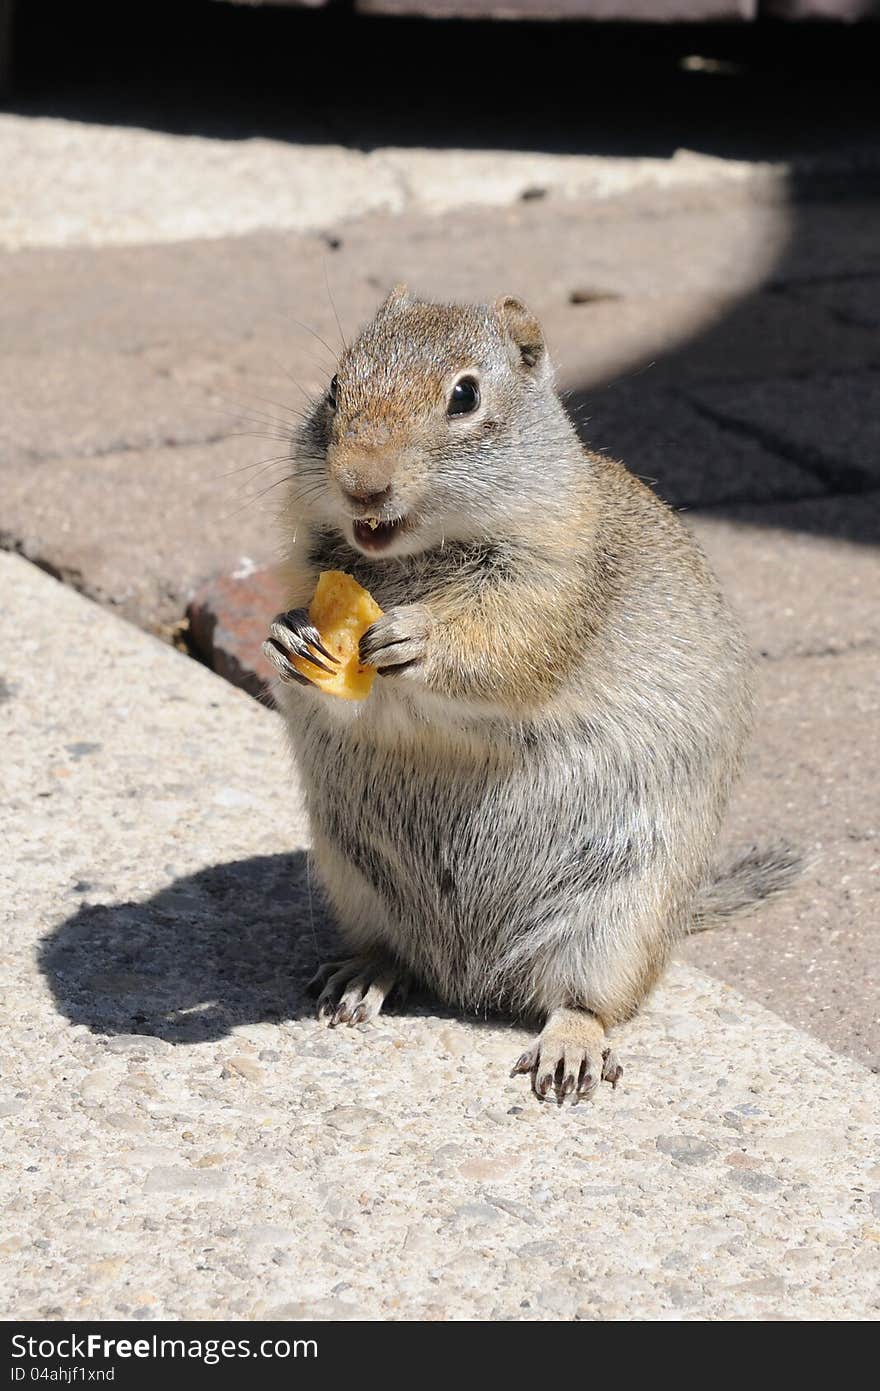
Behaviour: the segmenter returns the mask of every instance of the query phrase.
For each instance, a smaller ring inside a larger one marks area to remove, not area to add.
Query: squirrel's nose
[[[388,499],[391,493],[391,485],[376,491],[346,489],[346,495],[350,500],[367,508],[378,510]]]

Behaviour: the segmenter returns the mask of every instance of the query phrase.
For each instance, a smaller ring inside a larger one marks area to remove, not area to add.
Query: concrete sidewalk
[[[876,1077],[695,970],[677,966],[643,1017],[619,1040],[626,1072],[619,1089],[578,1110],[539,1106],[507,1072],[525,1037],[520,1029],[438,1013],[430,1001],[355,1031],[328,1032],[312,1020],[301,988],[330,934],[308,885],[303,818],[276,717],[198,666],[11,555],[1,555],[6,865],[2,1094],[5,1140],[3,1255],[6,1317],[684,1319],[863,1319],[877,1316],[880,1282],[880,1099]]]

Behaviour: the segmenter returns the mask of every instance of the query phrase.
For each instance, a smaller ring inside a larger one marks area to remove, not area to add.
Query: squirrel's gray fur
[[[695,541],[672,511],[618,462],[584,450],[557,396],[541,329],[521,302],[507,297],[490,306],[448,306],[415,301],[400,287],[341,358],[332,392],[315,407],[296,439],[287,520],[290,613],[278,616],[265,649],[282,678],[278,693],[305,790],[317,867],[352,959],[329,972],[319,1008],[334,1023],[366,1018],[403,977],[423,983],[445,1002],[476,1011],[505,1009],[544,1025],[537,1043],[518,1062],[539,1095],[591,1097],[603,1076],[614,1082],[621,1072],[604,1032],[634,1014],[657,979],[677,939],[784,886],[796,868],[789,853],[749,856],[724,879],[711,876],[710,859],[751,721],[750,661],[740,631]],[[343,702],[301,680],[289,661],[308,635],[307,604],[320,571],[352,573],[385,611],[361,641],[362,656],[381,669],[367,701]],[[385,550],[375,554],[354,524],[367,517],[395,525]],[[477,409],[449,416],[451,389],[465,377],[479,389]]]

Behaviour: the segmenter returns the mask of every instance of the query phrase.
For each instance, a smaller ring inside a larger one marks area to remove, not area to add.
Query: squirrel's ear
[[[380,315],[385,313],[404,303],[409,297],[408,287],[405,283],[399,282],[393,288],[378,310]]]
[[[494,302],[493,309],[500,321],[508,337],[518,353],[520,362],[529,369],[535,368],[546,356],[546,349],[542,330],[537,320],[528,308],[518,298],[507,295],[501,297]]]

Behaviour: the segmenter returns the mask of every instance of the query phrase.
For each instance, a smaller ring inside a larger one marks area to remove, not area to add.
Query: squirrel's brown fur
[[[555,392],[541,328],[519,300],[464,307],[419,302],[399,287],[340,360],[338,376],[295,440],[295,472],[286,513],[290,613],[277,617],[265,648],[282,678],[278,693],[304,784],[312,824],[314,859],[353,959],[323,973],[320,1012],[336,1024],[368,1018],[396,982],[414,977],[447,1001],[475,1011],[501,1007],[543,1022],[543,1032],[515,1069],[531,1073],[537,1095],[588,1097],[620,1073],[604,1032],[634,1014],[657,979],[677,938],[733,904],[709,874],[711,851],[751,721],[749,661],[738,629],[696,543],[673,512],[619,463],[583,450]],[[320,570],[348,570],[385,610],[362,641],[361,654],[382,672],[364,703],[338,702],[298,677],[287,658],[313,640],[305,610]],[[738,874],[740,907],[785,882],[792,864],[776,862],[767,877],[755,857]]]

